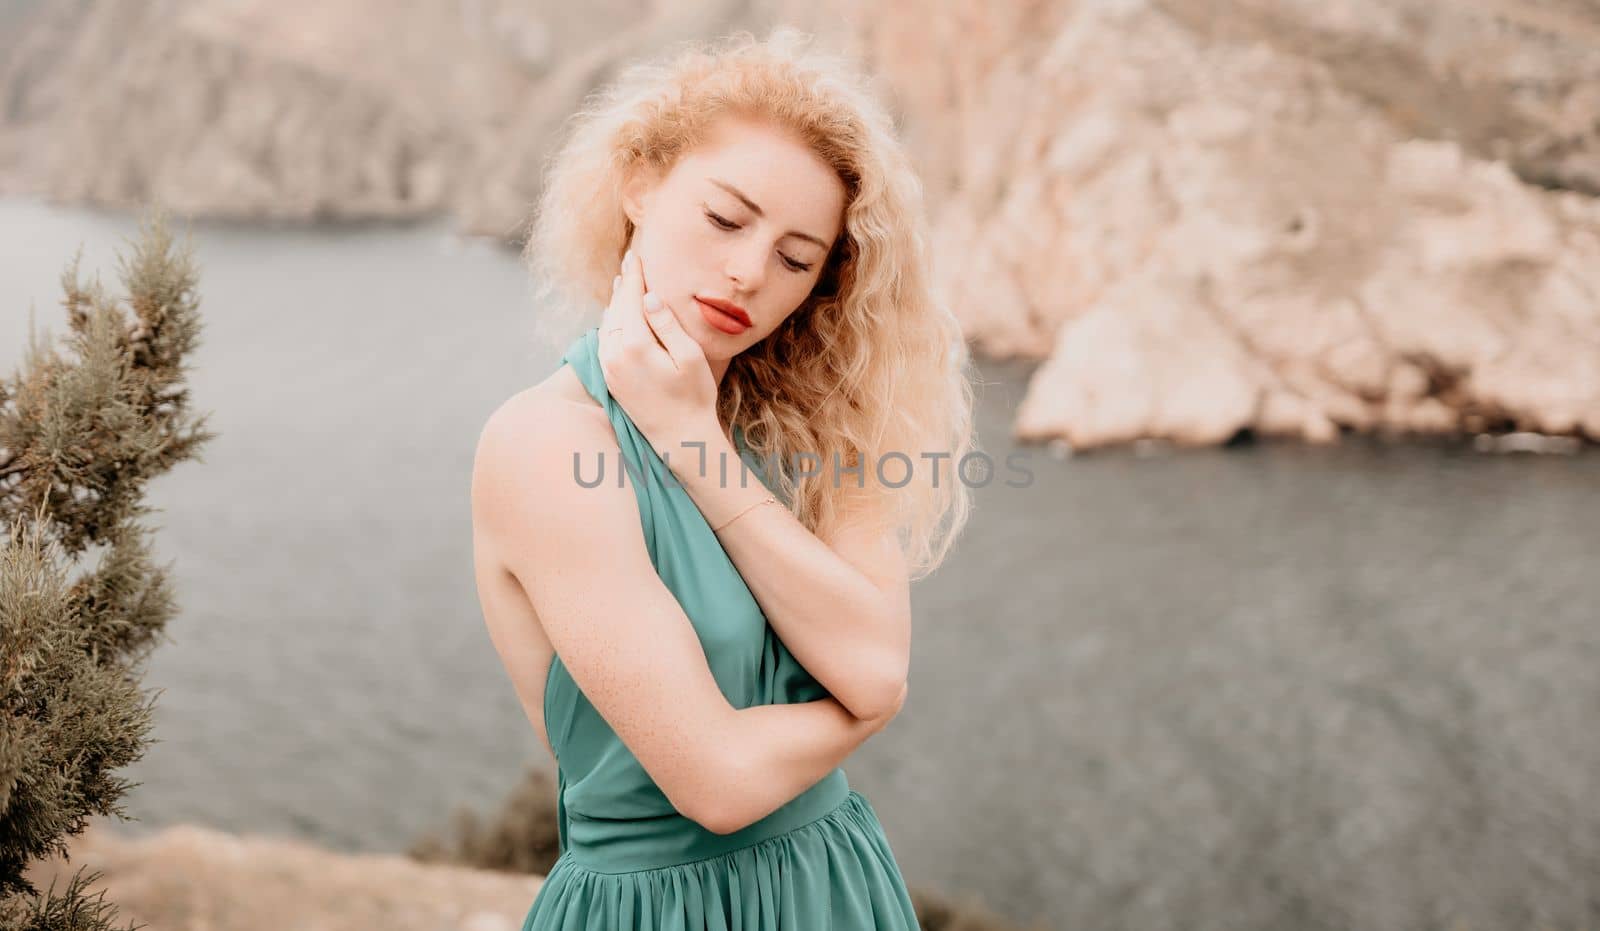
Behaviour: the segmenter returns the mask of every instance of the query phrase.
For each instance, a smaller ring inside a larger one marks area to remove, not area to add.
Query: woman
[[[965,521],[970,502],[952,467],[971,447],[971,394],[960,328],[929,293],[919,185],[865,81],[785,28],[760,43],[745,33],[628,70],[581,113],[549,166],[527,253],[546,290],[541,312],[604,304],[600,320],[571,341],[555,374],[497,408],[481,434],[473,475],[474,545],[479,591],[491,636],[530,719],[557,758],[559,856],[534,901],[523,928],[909,929],[919,925],[875,810],[848,783],[840,763],[898,712],[905,698],[910,649],[909,582],[938,566]]]

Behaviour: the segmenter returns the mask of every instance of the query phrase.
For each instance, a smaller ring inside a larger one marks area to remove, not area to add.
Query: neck
[[[715,382],[719,389],[718,395],[720,398],[720,389],[726,372],[730,366],[730,360],[708,360],[707,361]],[[723,434],[730,444],[733,445],[731,429],[724,429]]]

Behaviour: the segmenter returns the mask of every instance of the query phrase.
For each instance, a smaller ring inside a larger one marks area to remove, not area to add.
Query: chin
[[[731,335],[715,328],[706,322],[698,313],[698,304],[691,298],[689,302],[695,308],[690,312],[692,316],[686,321],[681,314],[678,318],[680,326],[704,349],[720,346],[724,347],[731,341],[738,341],[741,337]]]
[[[701,328],[687,331],[699,346],[708,362],[727,362],[739,354],[746,348],[741,337],[736,337],[702,324]]]
[[[690,333],[700,346],[707,360],[724,360],[729,359],[738,354],[743,349],[737,338],[713,329],[706,333]]]

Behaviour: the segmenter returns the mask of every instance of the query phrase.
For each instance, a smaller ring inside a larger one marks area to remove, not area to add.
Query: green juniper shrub
[[[176,249],[161,214],[144,221],[130,258],[118,257],[126,298],[110,299],[98,283],[81,284],[75,257],[62,277],[68,330],[64,353],[35,334],[31,314],[29,342],[19,371],[0,382],[0,515],[9,531],[0,542],[0,931],[106,931],[115,916],[115,907],[85,892],[100,874],[75,873],[62,891],[37,889],[24,875],[29,863],[51,855],[68,856],[67,837],[82,833],[93,814],[129,819],[118,801],[133,785],[116,772],[139,759],[148,745],[153,701],[141,687],[144,663],[177,608],[166,568],[153,564],[142,499],[147,482],[196,453],[213,435],[189,412],[184,363],[200,337],[196,275],[191,248]]]

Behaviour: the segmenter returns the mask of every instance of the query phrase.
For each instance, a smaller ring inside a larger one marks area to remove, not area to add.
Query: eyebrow
[[[708,178],[710,182],[721,188],[740,200],[745,206],[758,216],[764,216],[762,209],[742,192],[730,184],[714,178]],[[790,230],[785,235],[795,236],[813,243],[825,250],[830,249],[830,245],[818,237],[796,230]]]

